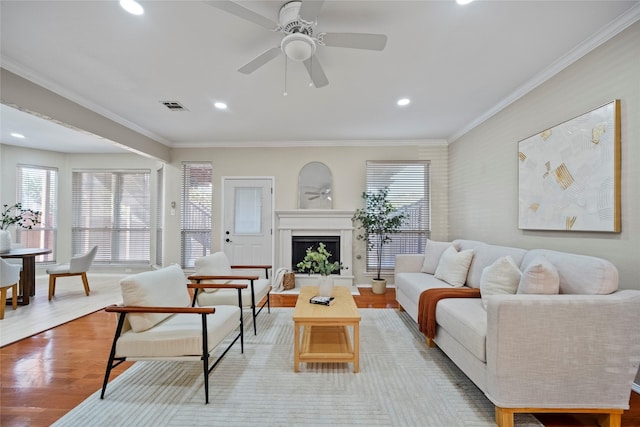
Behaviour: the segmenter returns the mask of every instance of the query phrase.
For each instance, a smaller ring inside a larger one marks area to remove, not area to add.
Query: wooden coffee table
[[[294,328],[294,372],[299,372],[299,364],[303,362],[338,363],[342,362],[353,363],[355,373],[359,372],[359,324],[361,317],[349,288],[342,286],[334,286],[333,295],[335,299],[334,304],[327,306],[308,303],[309,299],[318,294],[318,288],[314,286],[302,286],[293,314]],[[350,338],[349,327],[353,327],[353,346]],[[301,338],[300,328],[304,329]]]

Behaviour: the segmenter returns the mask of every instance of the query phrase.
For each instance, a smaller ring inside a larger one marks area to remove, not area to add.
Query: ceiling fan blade
[[[209,5],[251,22],[270,30],[275,30],[278,28],[278,24],[272,20],[248,9],[232,1],[226,0],[218,0],[214,1],[204,1]]]
[[[382,34],[352,33],[326,33],[322,35],[321,41],[325,46],[373,50],[382,51],[386,45],[387,36]]]
[[[319,198],[321,196],[312,196],[314,197],[309,197],[308,200],[314,200]]]
[[[329,83],[327,78],[315,54],[312,57],[304,61],[304,64],[310,76],[313,83],[316,88],[320,88],[325,86]]]
[[[271,60],[277,57],[281,53],[281,49],[278,47],[274,47],[264,52],[237,70],[240,72],[246,74],[250,74],[260,67],[264,65]]]
[[[324,0],[303,0],[299,12],[299,17],[308,22],[313,22],[316,18],[320,11],[323,5]]]

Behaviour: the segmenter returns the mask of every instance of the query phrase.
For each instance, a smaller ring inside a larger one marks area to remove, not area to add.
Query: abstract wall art
[[[556,230],[581,231],[620,232],[620,100],[615,100],[598,108],[520,141],[518,145],[519,182],[519,228],[525,230]]]

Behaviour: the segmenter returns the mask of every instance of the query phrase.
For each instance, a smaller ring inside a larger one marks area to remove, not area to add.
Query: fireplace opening
[[[292,268],[294,272],[298,272],[296,265],[303,260],[306,254],[306,250],[311,246],[316,251],[320,243],[324,243],[328,252],[332,254],[331,255],[328,260],[332,262],[340,261],[340,236],[292,236]],[[340,275],[340,270],[336,270],[332,274]]]

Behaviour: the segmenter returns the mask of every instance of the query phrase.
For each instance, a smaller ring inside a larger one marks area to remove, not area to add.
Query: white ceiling
[[[288,62],[287,93],[284,97],[285,71],[284,56],[273,60],[250,75],[240,74],[237,69],[264,51],[279,44],[282,36],[199,1],[140,1],[146,12],[141,16],[129,15],[114,1],[0,1],[1,66],[170,147],[299,143],[318,144],[331,141],[453,140],[640,18],[640,1],[500,1],[480,0],[463,7],[453,1],[326,1],[318,17],[317,31],[381,33],[389,37],[383,52],[319,46],[317,56],[329,80],[329,86],[317,89],[308,86],[309,77],[301,63]],[[2,144],[29,144],[31,127],[43,148],[66,150],[55,130],[39,128],[21,112],[2,106]],[[282,1],[245,1],[240,4],[275,21]],[[189,110],[180,112],[169,111],[160,101],[178,101]],[[28,137],[18,142],[5,134],[17,130]],[[412,103],[402,109],[395,104],[400,97],[411,97]],[[213,103],[220,100],[230,105],[227,111],[215,110]],[[107,151],[115,149],[109,141],[100,140]],[[76,147],[92,146],[81,138]]]

